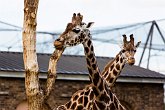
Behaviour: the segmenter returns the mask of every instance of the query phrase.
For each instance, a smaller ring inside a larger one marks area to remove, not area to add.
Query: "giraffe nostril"
[[[56,41],[60,41],[60,39],[56,39]]]
[[[136,58],[132,57],[129,59],[133,60]]]

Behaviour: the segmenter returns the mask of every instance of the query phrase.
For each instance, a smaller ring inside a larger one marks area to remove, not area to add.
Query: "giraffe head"
[[[87,36],[91,34],[90,33],[89,29],[94,23],[95,22],[90,22],[87,24],[83,22],[82,21],[83,17],[79,12],[77,15],[74,13],[72,18],[72,22],[67,24],[67,26],[64,32],[55,40],[54,45],[56,48],[57,49],[66,48],[64,47],[74,46],[79,44],[85,42],[86,39],[90,39],[90,36]]]
[[[139,46],[141,42],[140,40],[135,46],[134,43],[134,38],[132,33],[130,36],[130,41],[127,41],[127,39],[126,35],[123,35],[123,46],[121,52],[124,59],[126,59],[126,61],[129,65],[133,65],[135,63],[135,59],[134,56],[136,52],[136,50]]]

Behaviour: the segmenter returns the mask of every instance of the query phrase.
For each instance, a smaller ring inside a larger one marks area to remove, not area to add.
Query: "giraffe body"
[[[85,25],[82,22],[82,17],[79,13],[76,17],[75,13],[72,18],[72,23],[69,23],[66,29],[62,35],[56,40],[54,44],[57,49],[64,48],[68,46],[73,46],[82,43],[84,47],[85,56],[86,56],[87,65],[89,73],[89,76],[92,83],[88,86],[82,90],[80,90],[74,94],[71,98],[71,100],[64,105],[58,107],[57,110],[125,110],[125,109],[121,104],[117,98],[112,92],[110,88],[116,80],[115,78],[117,78],[120,72],[122,67],[116,67],[114,68],[119,68],[117,72],[116,71],[117,75],[113,76],[108,74],[114,74],[114,71],[107,71],[111,68],[112,64],[108,64],[101,75],[100,71],[97,64],[96,58],[94,53],[94,49],[92,44],[90,32],[88,28],[89,28],[91,24]],[[113,77],[113,81],[111,81],[112,79]],[[126,61],[125,59],[124,62]]]
[[[120,103],[116,96],[114,95],[106,84],[104,80],[102,80],[102,77],[101,77],[98,71],[99,71],[98,67],[96,66],[97,64],[95,56],[93,51],[94,51],[92,43],[90,39],[89,39],[84,43],[83,44],[86,57],[87,65],[90,75],[90,79],[91,79],[93,83],[88,86],[82,90],[79,91],[74,94],[69,102],[66,103],[66,104],[59,107],[58,110],[62,109],[67,110],[124,110],[124,108]],[[93,72],[96,72],[96,74],[93,74]],[[91,38],[90,36],[89,38]]]
[[[111,95],[110,95],[111,97],[111,101],[110,101],[110,97],[107,97],[107,94],[106,96],[102,95],[101,100],[109,102],[112,102],[107,106],[102,106],[97,104],[98,102],[94,99],[96,98],[92,87],[94,86],[91,84],[89,85],[82,90],[80,90],[73,94],[73,96],[72,96],[70,101],[69,101],[64,105],[59,106],[57,109],[58,110],[125,110],[125,109],[120,103],[116,96],[112,93],[111,94],[111,90],[107,90],[109,91]]]

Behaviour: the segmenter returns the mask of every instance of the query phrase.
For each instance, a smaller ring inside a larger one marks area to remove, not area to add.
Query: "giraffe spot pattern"
[[[93,92],[90,92],[89,96],[89,100],[91,100],[95,97],[94,96]]]
[[[120,65],[118,63],[116,66],[117,71],[118,70],[120,70]]]
[[[98,107],[102,110],[104,110],[106,106],[102,103],[98,101],[95,101]]]
[[[88,55],[89,60],[90,59],[94,56],[93,55],[92,53]]]
[[[76,41],[73,45],[77,45]]]
[[[114,64],[113,64],[110,69],[111,72],[114,67]]]
[[[120,63],[123,63],[123,58],[121,57],[120,59]]]
[[[75,42],[79,41],[78,40],[78,38],[75,38]]]
[[[81,103],[82,105],[83,101],[83,96],[81,96],[78,100],[79,105]]]
[[[80,39],[82,35],[83,37],[84,35],[82,32],[80,35]]]
[[[122,69],[123,69],[125,65],[126,64],[122,65]]]
[[[104,75],[104,77],[107,77],[108,75],[108,71],[106,71]]]
[[[93,64],[95,62],[95,58],[93,56],[92,61]]]
[[[89,51],[88,47],[85,47],[85,52],[88,53]]]
[[[109,81],[109,83],[113,83],[114,78],[110,78]]]
[[[82,105],[78,105],[76,110],[83,110],[83,106]]]
[[[85,38],[85,34],[82,34],[81,38],[84,39]]]
[[[96,102],[95,104],[94,102],[93,109],[93,110],[97,110]]]
[[[83,39],[80,39],[81,44],[83,41]]]
[[[93,78],[93,82],[96,87],[98,82],[99,80],[99,76],[100,78],[99,73],[95,73]]]
[[[91,44],[91,40],[88,40],[87,44],[88,46],[89,48]]]
[[[101,81],[98,86],[99,90],[102,91],[103,89],[103,82],[104,81],[100,80]]]
[[[76,105],[77,105],[75,101],[71,106],[71,109],[75,109]]]
[[[104,91],[103,95],[102,93],[99,99],[101,100],[99,101],[105,101],[103,102],[107,103],[111,100],[110,99]]]
[[[96,64],[92,64],[92,67],[95,71],[96,69]]]
[[[109,93],[111,101],[113,102],[113,94],[111,92]]]
[[[87,65],[90,66],[91,65],[89,60],[91,59],[87,59],[86,62],[87,60]]]
[[[111,103],[110,106],[110,110],[115,110],[115,107],[113,103]]]
[[[119,60],[119,57],[116,58],[116,64]]]
[[[75,95],[73,99],[73,100],[77,100],[79,96],[77,95]]]
[[[118,110],[118,103],[116,97],[114,97],[114,105]]]
[[[69,109],[71,105],[71,101],[69,101],[66,105],[67,109]]]
[[[94,51],[93,45],[91,45],[91,51]]]
[[[113,75],[116,76],[117,76],[117,72],[118,73],[114,68],[113,71]]]
[[[88,106],[87,110],[91,110],[91,108],[90,108],[92,104],[91,103],[87,103],[89,104],[86,106]],[[84,110],[85,110],[85,109],[84,108]]]
[[[88,97],[84,96],[84,106],[86,106],[88,102]]]
[[[74,42],[74,40],[71,40],[71,44],[75,43]]]
[[[108,81],[109,81],[110,84],[112,82],[110,81],[112,78],[112,77],[110,73],[106,79]]]
[[[95,88],[97,87],[93,87],[93,91],[96,96],[96,98],[99,94],[99,91]]]
[[[90,90],[87,90],[85,93],[86,96],[88,96],[90,92]]]
[[[83,95],[84,94],[84,90],[83,93],[82,91],[80,95]]]
[[[92,71],[89,67],[88,69],[90,78],[91,78],[92,72]]]

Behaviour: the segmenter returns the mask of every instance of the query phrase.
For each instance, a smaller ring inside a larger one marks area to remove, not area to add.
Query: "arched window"
[[[27,101],[23,101],[17,106],[16,110],[28,110],[28,106]]]

